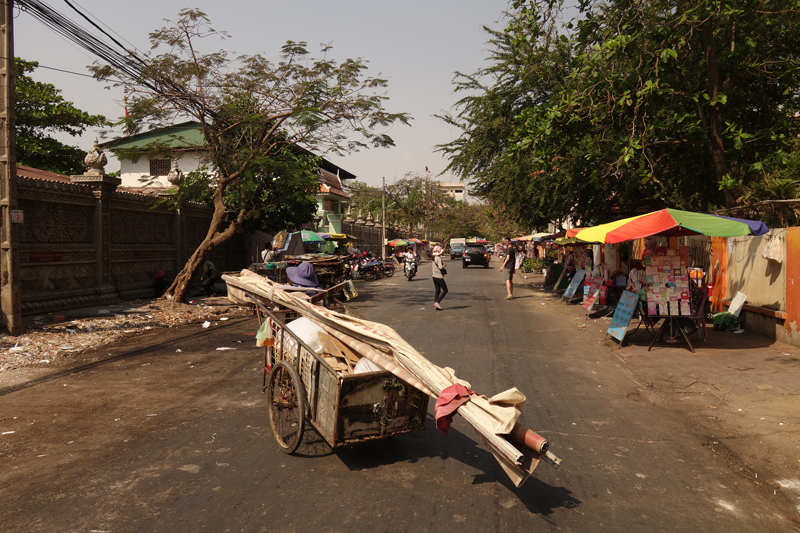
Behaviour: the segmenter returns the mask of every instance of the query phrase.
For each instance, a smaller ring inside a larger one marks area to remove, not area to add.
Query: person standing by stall
[[[511,243],[510,238],[506,237],[504,240],[505,254],[503,263],[501,267],[503,274],[507,290],[507,295],[504,299],[509,300],[513,299],[513,276],[515,272],[515,264],[516,262],[515,251]]]
[[[442,250],[441,246],[435,246],[433,250],[432,273],[432,277],[435,288],[435,295],[434,310],[442,310],[440,303],[447,294],[448,292],[448,288],[443,276],[446,274],[446,264],[441,260]]]

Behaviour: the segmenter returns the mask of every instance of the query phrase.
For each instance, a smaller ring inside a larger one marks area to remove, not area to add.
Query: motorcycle
[[[357,266],[358,275],[364,279],[369,282],[373,281],[379,277],[379,270],[378,269],[375,262],[361,261]],[[381,271],[380,276],[381,277],[383,276]]]
[[[394,275],[396,268],[394,261],[394,259],[390,257],[386,261],[383,266],[383,272],[386,277],[391,277]]]
[[[407,278],[409,282],[412,280],[415,275],[416,271],[416,267],[415,263],[407,260],[404,264],[404,274]]]

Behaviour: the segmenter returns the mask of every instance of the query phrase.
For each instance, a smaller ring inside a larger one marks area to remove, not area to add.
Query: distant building
[[[466,189],[464,183],[439,183],[439,189],[446,193],[449,196],[457,201],[462,202],[465,200],[466,193]]]

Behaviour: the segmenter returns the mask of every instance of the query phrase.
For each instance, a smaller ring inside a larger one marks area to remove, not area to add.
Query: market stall
[[[629,301],[636,298],[646,305],[644,312],[647,320],[653,323],[661,321],[662,325],[650,346],[664,338],[671,342],[685,341],[690,349],[694,350],[686,330],[686,325],[699,327],[702,339],[705,325],[704,308],[708,298],[707,290],[702,290],[702,276],[690,265],[689,246],[678,246],[675,240],[668,238],[699,235],[721,237],[734,237],[758,234],[766,228],[763,223],[670,209],[662,210],[593,227],[573,230],[568,236],[579,241],[590,241],[603,243],[612,255],[620,249],[609,245],[625,243],[628,266],[627,279],[608,275],[616,272],[606,264],[602,270],[606,285],[625,285],[625,291],[633,293],[633,297],[622,294],[620,299],[625,298],[624,312],[632,314],[638,308]],[[615,320],[608,332],[621,341],[620,330],[624,320],[615,313]],[[656,244],[655,237],[665,237],[663,244]]]

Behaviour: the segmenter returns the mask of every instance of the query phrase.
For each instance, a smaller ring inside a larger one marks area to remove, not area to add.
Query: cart
[[[270,310],[255,298],[250,296],[257,306],[259,321],[270,320],[271,338],[267,338],[264,360],[264,375],[262,389],[266,394],[271,425],[280,449],[287,454],[295,451],[301,443],[306,423],[310,424],[332,448],[421,430],[425,428],[428,404],[428,396],[387,371],[341,375],[317,353],[285,326],[298,316],[289,310]],[[360,318],[356,312],[334,299],[331,308]]]

